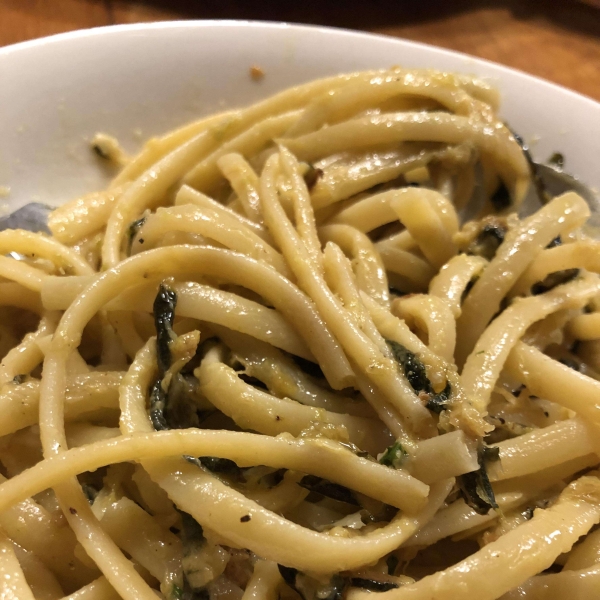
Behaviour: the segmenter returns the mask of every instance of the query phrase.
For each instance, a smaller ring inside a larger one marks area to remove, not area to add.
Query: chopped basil
[[[349,442],[337,442],[342,446],[347,449],[360,458],[364,458],[367,459],[372,460],[373,458],[369,452],[361,450],[358,446]]]
[[[194,410],[190,404],[180,397],[178,385],[184,385],[186,376],[178,372],[172,379],[169,390],[165,390],[163,384],[164,377],[172,363],[171,344],[177,337],[173,330],[173,325],[177,300],[176,293],[162,283],[154,302],[154,318],[157,335],[157,358],[158,376],[150,391],[150,417],[155,430],[166,430],[176,428],[186,428],[193,424]],[[231,460],[215,457],[204,457],[198,458],[185,455],[185,459],[195,465],[206,468],[214,472],[231,475],[238,479],[241,477],[241,469]],[[199,360],[214,343],[214,339],[208,339],[199,346],[194,357],[190,362],[196,364]],[[174,392],[171,398],[171,388]],[[187,371],[185,366],[182,371]]]
[[[184,589],[181,588],[175,584],[173,584],[170,596],[171,600],[210,600],[210,595],[208,590],[204,589],[200,590]]]
[[[496,449],[492,449],[486,450],[483,446],[478,452],[478,457],[479,469],[470,473],[465,474],[459,477],[458,481],[462,496],[469,507],[479,514],[486,515],[490,510],[499,508],[495,498],[494,492],[488,477],[485,464],[487,460],[497,460],[496,453]]]
[[[427,376],[425,367],[415,354],[410,351],[402,345],[392,340],[385,340],[390,348],[395,359],[403,369],[404,374],[414,391],[418,394],[424,392],[427,396],[427,400],[425,406],[434,413],[438,414],[447,409],[451,394],[451,384],[447,382],[445,388],[440,392],[436,394]]]
[[[381,464],[396,469],[400,467],[408,454],[402,446],[400,442],[397,442],[387,448],[377,461]]]
[[[82,490],[91,506],[94,502],[99,492],[96,488],[91,485],[85,483],[81,485]]]
[[[390,348],[395,359],[402,367],[405,375],[414,391],[417,392],[423,391],[428,392],[431,388],[429,379],[427,378],[425,366],[415,355],[402,345],[392,340],[385,340]]]
[[[127,243],[128,253],[130,253],[133,241],[135,237],[139,231],[146,221],[146,217],[142,217],[134,221],[128,226],[127,233]]]
[[[161,431],[170,429],[165,417],[165,411],[167,403],[167,395],[162,386],[162,379],[158,379],[153,385],[150,392],[150,416],[154,429],[158,431]]]
[[[487,223],[482,229],[478,236],[469,246],[467,252],[472,255],[482,256],[488,260],[491,260],[495,255],[497,250],[503,241],[506,233],[505,228],[495,224]]]
[[[305,475],[297,484],[313,493],[355,506],[361,506],[351,490],[343,486],[331,482],[313,475]]]
[[[177,337],[173,330],[173,325],[177,300],[177,294],[161,283],[153,305],[155,326],[157,335],[156,341],[158,376],[150,392],[150,415],[155,429],[160,430],[175,428],[184,428],[193,425],[193,409],[188,402],[184,403],[182,396],[187,396],[193,391],[187,379],[190,370],[193,366],[198,364],[201,357],[214,342],[211,338],[198,346],[194,358],[190,361],[193,365],[187,365],[173,377],[168,390],[163,389],[163,378],[172,364],[171,345]]]
[[[177,294],[161,283],[153,306],[154,318],[157,335],[157,358],[159,370],[159,376],[164,376],[165,372],[170,368],[172,360],[170,346],[175,337],[172,327],[175,315],[175,310],[177,302]]]
[[[435,413],[439,414],[448,407],[448,403],[450,398],[452,389],[451,385],[448,381],[445,387],[442,391],[437,394],[431,394],[426,404],[426,408]]]
[[[489,462],[496,462],[500,460],[500,448],[493,446],[483,446],[482,452],[483,454],[483,459],[484,463]]]
[[[202,546],[206,541],[204,535],[202,526],[190,515],[180,510],[181,519],[182,523],[181,536],[184,547],[184,553],[186,553],[186,546],[189,550],[189,545]]]
[[[206,586],[197,587],[193,585],[194,576],[197,572],[195,564],[197,556],[204,551],[204,547],[207,543],[202,527],[192,516],[185,512],[179,510],[182,525],[180,537],[182,543],[183,557],[182,563],[183,579],[183,589],[181,589],[181,600],[210,600],[210,593]]]
[[[532,430],[531,426],[526,425],[512,421],[508,421],[502,417],[495,415],[491,415],[487,418],[496,428],[489,434],[485,438],[487,443],[495,443],[520,436],[526,434]]]
[[[235,462],[229,459],[208,456],[206,457],[201,457],[198,459],[204,467],[212,472],[231,476],[238,480],[242,478],[241,470]]]
[[[183,600],[183,589],[178,586],[175,584],[173,584],[171,592],[171,596],[172,600]]]

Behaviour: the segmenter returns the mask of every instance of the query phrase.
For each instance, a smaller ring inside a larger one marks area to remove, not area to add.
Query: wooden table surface
[[[520,69],[563,85],[600,101],[600,0],[423,0],[416,2],[405,0],[374,0],[358,3],[351,0],[323,0],[299,3],[271,0],[0,0],[0,46],[38,37],[76,29],[122,23],[179,19],[229,18],[271,20],[330,25],[387,34],[458,50]]]

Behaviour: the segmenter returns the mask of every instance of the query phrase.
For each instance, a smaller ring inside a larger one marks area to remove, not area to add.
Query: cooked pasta
[[[537,213],[520,213],[535,168],[520,139],[499,119],[497,92],[477,78],[433,71],[395,68],[328,78],[286,90],[253,106],[206,118],[150,141],[134,159],[117,152],[122,169],[108,189],[65,203],[49,216],[51,235],[15,230],[0,232],[0,409],[0,596],[19,599],[354,600],[552,599],[597,597],[600,585],[600,481],[598,472],[600,375],[600,243],[581,232],[591,210],[574,192],[542,202]],[[119,146],[104,135],[100,161]]]

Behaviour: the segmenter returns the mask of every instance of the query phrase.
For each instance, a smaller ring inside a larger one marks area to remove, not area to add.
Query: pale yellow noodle
[[[64,598],[63,600],[121,600],[121,597],[108,582],[104,577],[100,577],[72,594]]]
[[[252,106],[206,117],[147,142],[107,189],[71,201],[49,215],[50,236],[18,230],[0,231],[0,467],[0,597],[29,600],[168,600],[205,594],[212,600],[271,600],[295,597],[293,578],[307,600],[318,598],[443,600],[586,599],[600,595],[600,534],[591,528],[600,521],[599,444],[600,243],[585,237],[589,206],[573,192],[554,198],[528,217],[517,213],[531,181],[531,167],[520,143],[497,114],[499,93],[471,76],[396,67],[327,78],[285,90]],[[463,214],[501,213],[462,225]],[[380,581],[399,585],[378,593],[366,589]],[[560,573],[543,573],[552,564],[565,564]],[[492,226],[490,248],[479,242]]]
[[[350,226],[340,225],[326,225],[318,229],[319,238],[325,243],[329,241],[335,242],[352,260],[353,268],[356,278],[358,287],[385,306],[389,304],[389,295],[388,284],[384,265],[373,244],[367,236],[357,229]]]
[[[600,290],[600,280],[593,275],[580,280],[560,286],[546,294],[517,300],[489,325],[478,340],[467,360],[460,379],[470,400],[480,412],[486,409],[491,391],[512,348],[530,325],[557,310],[569,307],[576,307],[584,305],[588,299],[598,294]]]
[[[583,341],[588,341],[600,339],[600,313],[593,313],[591,314],[585,314],[575,317],[568,323],[567,330],[574,338]]]
[[[10,600],[35,600],[32,592],[25,578],[24,574],[10,542],[3,534],[0,540],[0,595],[3,599]]]
[[[467,117],[438,112],[430,113],[395,113],[363,117],[328,127],[296,138],[279,140],[301,160],[313,161],[323,156],[350,149],[358,149],[374,145],[407,141],[440,142],[455,144],[471,141],[483,154],[487,155],[512,188],[517,204],[522,200],[527,189],[529,180],[529,168],[519,146],[508,131],[487,123],[469,121]]]
[[[432,296],[436,296],[445,299],[456,320],[462,315],[462,296],[468,285],[472,279],[480,274],[487,264],[486,259],[478,256],[470,256],[465,254],[461,254],[454,257],[445,265],[441,269],[435,277],[430,281],[429,288],[429,292]]]
[[[413,295],[395,300],[392,305],[392,311],[406,321],[416,323],[417,327],[427,334],[428,346],[432,352],[448,362],[452,362],[456,340],[456,331],[454,319],[450,309],[446,303],[432,295]]]
[[[375,456],[393,443],[393,439],[381,424],[374,420],[328,412],[323,409],[308,407],[287,399],[279,399],[244,383],[231,368],[219,362],[211,362],[207,356],[196,372],[202,392],[211,403],[225,414],[229,416],[243,429],[252,430],[269,435],[276,435],[288,432],[295,436],[301,435],[303,430],[308,430],[313,423],[330,424],[347,432],[349,441],[366,450]]]
[[[600,243],[592,240],[582,240],[543,250],[535,259],[519,279],[511,291],[511,294],[517,295],[530,293],[532,287],[535,283],[543,281],[550,273],[573,268],[585,269],[592,272],[600,272]]]
[[[252,577],[248,583],[243,595],[242,600],[276,600],[278,590],[281,580],[280,574],[276,564],[270,561],[261,561],[255,563]]]
[[[229,181],[241,204],[247,217],[255,221],[261,221],[260,210],[260,200],[258,192],[259,183],[259,179],[255,172],[241,154],[237,153],[230,153],[222,156],[216,163],[223,174]]]
[[[218,164],[220,159],[230,153],[238,153],[251,155],[259,152],[273,139],[283,134],[290,125],[297,120],[299,113],[291,112],[261,120],[239,135],[224,143],[187,173],[184,180],[187,185],[205,191],[212,191],[219,178],[219,169]]]
[[[424,578],[417,583],[379,594],[382,599],[425,599],[453,600],[466,588],[480,600],[493,600],[503,593],[519,585],[528,578],[550,566],[560,553],[568,551],[581,535],[585,533],[600,520],[600,483],[596,477],[583,477],[565,490],[556,503],[548,509],[536,511],[532,520],[525,523],[484,547],[473,555],[446,570]],[[523,555],[521,548],[538,544],[541,550]],[[357,600],[369,596],[364,592],[357,592],[351,595]],[[565,519],[572,523],[568,531],[560,528]]]
[[[428,196],[437,194],[432,191],[417,191],[412,188],[405,188],[404,190],[400,190],[390,204],[399,219],[409,232],[427,259],[433,266],[437,270],[455,255],[457,250],[452,238],[453,234],[458,230],[458,221],[453,211],[448,213],[454,217],[453,227],[447,227],[434,208],[434,199],[429,200]]]
[[[533,215],[524,220],[515,228],[509,231],[493,259],[481,274],[463,303],[462,312],[457,324],[459,341],[457,349],[457,362],[461,366],[475,346],[476,342],[494,314],[499,310],[500,302],[538,253],[558,235],[571,231],[582,225],[589,215],[589,208],[583,199],[573,193],[567,193],[553,200]]]
[[[189,205],[176,207],[160,208],[146,220],[131,248],[133,254],[154,246],[166,232],[174,231],[183,231],[199,234],[227,248],[243,253],[247,256],[271,265],[278,271],[289,278],[289,270],[280,254],[251,230],[238,223],[233,219],[229,219],[223,214],[219,214],[209,209],[199,210]]]
[[[532,392],[575,411],[597,430],[600,428],[600,417],[598,413],[597,399],[600,393],[600,382],[578,372],[543,354],[538,350],[519,341],[511,353],[507,365],[507,370],[517,375]],[[594,435],[591,440],[597,449],[597,443]]]
[[[596,530],[590,534],[569,553],[569,557],[564,566],[565,571],[575,571],[592,567],[597,565],[600,561],[600,530]]]
[[[419,404],[407,383],[400,377],[392,360],[382,354],[356,327],[350,328],[343,313],[343,309],[319,275],[311,266],[309,254],[300,237],[292,225],[287,219],[275,192],[272,178],[278,162],[276,155],[267,162],[262,180],[261,193],[265,221],[281,248],[283,253],[300,283],[315,302],[329,325],[340,340],[345,349],[360,366],[386,394],[388,401],[396,404],[399,411],[415,432],[430,427],[427,411]],[[381,367],[376,371],[367,367],[375,362]]]

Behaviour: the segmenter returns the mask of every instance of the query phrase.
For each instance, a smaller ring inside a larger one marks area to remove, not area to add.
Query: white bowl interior
[[[600,104],[573,92],[519,72],[461,54],[398,39],[326,28],[279,24],[218,22],[177,22],[113,27],[76,32],[0,49],[0,186],[10,187],[10,193],[2,199],[6,213],[33,200],[57,205],[85,192],[101,189],[109,178],[89,148],[89,141],[99,130],[116,136],[130,153],[138,149],[144,139],[223,108],[246,105],[280,89],[318,77],[361,69],[387,67],[397,64],[409,67],[427,67],[476,74],[498,85],[503,97],[502,113],[511,126],[532,144],[534,156],[543,161],[555,150],[565,153],[568,170],[600,189]],[[259,65],[267,75],[258,83],[249,76],[250,66]]]

